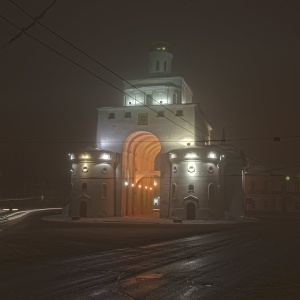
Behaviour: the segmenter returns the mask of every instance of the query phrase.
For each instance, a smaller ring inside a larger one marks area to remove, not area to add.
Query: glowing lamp
[[[184,156],[187,158],[196,158],[198,156],[197,153],[193,152],[189,152]]]
[[[91,158],[91,155],[88,153],[82,153],[80,156],[81,159],[87,159]]]
[[[128,186],[128,182],[125,182],[125,186]]]
[[[110,154],[106,153],[103,153],[101,157],[101,159],[108,160],[112,159],[111,158]]]
[[[208,155],[208,157],[212,159],[216,159],[217,158],[217,154],[214,152],[210,152]]]
[[[177,155],[173,153],[170,153],[170,158],[173,159],[177,157]]]

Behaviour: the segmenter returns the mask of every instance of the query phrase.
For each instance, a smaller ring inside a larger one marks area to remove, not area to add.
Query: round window
[[[86,166],[85,165],[82,169],[83,174],[84,173],[87,173],[88,171],[88,167]]]
[[[101,171],[104,175],[105,174],[108,172],[108,169],[105,167],[103,167]]]
[[[214,168],[211,166],[209,166],[208,169],[208,173],[212,173],[210,174],[214,173]]]
[[[195,167],[193,166],[189,166],[188,168],[188,172],[192,173],[195,172]]]
[[[177,167],[175,166],[173,166],[173,172],[176,173],[177,171]]]

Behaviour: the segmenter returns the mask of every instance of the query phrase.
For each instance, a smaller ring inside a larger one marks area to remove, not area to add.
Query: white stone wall
[[[152,106],[151,109],[144,107],[131,107],[130,109],[125,107],[115,107],[98,109],[97,147],[101,149],[108,149],[115,152],[122,153],[123,149],[123,144],[127,137],[131,134],[138,131],[144,131],[149,132],[156,136],[161,141],[162,153],[170,151],[172,149],[185,146],[192,146],[200,139],[207,139],[209,125],[205,119],[199,122],[199,126],[197,129],[192,125],[196,123],[195,119],[199,117],[199,111],[195,109],[198,105],[192,104],[186,105],[173,105],[166,108]],[[143,125],[139,125],[139,114],[147,114],[147,124]],[[183,114],[182,118],[173,114],[181,110]],[[126,112],[131,112],[131,118],[125,118]],[[114,113],[115,119],[109,119],[109,113]],[[165,117],[158,116],[162,111]],[[206,135],[201,131],[207,132]]]
[[[72,187],[70,209],[70,216],[79,216],[80,210],[81,202],[85,201],[87,204],[87,216],[89,217],[114,216],[115,210],[115,171],[114,169],[115,155],[110,152],[111,159],[107,161],[99,158],[103,152],[99,151],[92,151],[84,150],[86,151],[81,151],[87,155],[88,157],[90,152],[92,157],[84,158],[80,158],[81,152],[71,155],[75,158],[72,159],[72,173],[71,177]]]

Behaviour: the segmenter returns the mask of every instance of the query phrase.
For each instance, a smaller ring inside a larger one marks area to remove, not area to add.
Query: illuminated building
[[[152,46],[149,56],[149,73],[147,78],[124,82],[124,92],[123,105],[118,107],[103,107],[98,109],[97,142],[97,149],[84,151],[72,154],[72,199],[70,205],[70,215],[95,217],[152,215],[154,210],[163,218],[199,219],[222,218],[226,211],[229,215],[238,216],[243,215],[243,181],[244,159],[239,152],[235,153],[224,145],[212,145],[210,138],[212,130],[199,105],[192,102],[192,91],[182,77],[171,75],[172,60],[173,56],[167,44],[159,43]],[[111,159],[103,159],[106,154]],[[231,173],[237,176],[226,176]]]

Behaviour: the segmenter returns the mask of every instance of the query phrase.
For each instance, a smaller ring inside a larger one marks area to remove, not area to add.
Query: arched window
[[[107,185],[108,184],[104,183],[102,185],[102,198],[106,198],[107,196]]]
[[[188,193],[194,193],[194,185],[189,185],[188,188]]]
[[[210,183],[208,186],[208,199],[211,203],[213,201],[214,197],[214,188],[213,183]]]
[[[159,61],[157,61],[156,64],[156,71],[159,71]]]
[[[175,199],[176,189],[176,185],[177,184],[173,183],[172,188],[172,198]]]
[[[179,104],[177,103],[178,101],[178,97],[177,93],[174,93],[173,96],[173,104]]]
[[[83,183],[82,186],[82,192],[86,192],[87,190],[87,183]]]
[[[148,105],[151,105],[152,103],[152,94],[147,94],[146,97],[146,103],[144,104]]]

